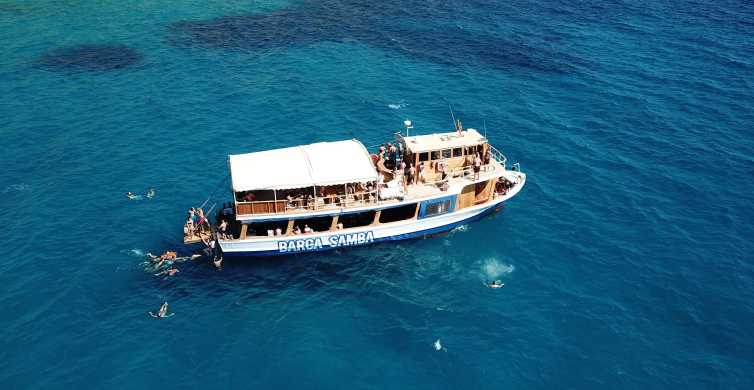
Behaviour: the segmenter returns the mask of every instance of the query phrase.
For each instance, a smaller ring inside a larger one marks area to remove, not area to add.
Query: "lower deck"
[[[273,219],[239,220],[230,215],[219,213],[215,227],[220,242],[231,242],[265,240],[279,240],[285,238],[303,238],[321,233],[336,234],[347,234],[351,232],[405,223],[419,222],[436,217],[494,203],[499,203],[515,195],[524,184],[525,174],[515,171],[495,172],[492,170],[485,172],[487,180],[480,174],[480,181],[475,181],[461,176],[452,178],[449,185],[444,189],[430,183],[420,183],[407,186],[411,196],[359,210],[344,210],[316,215],[292,215]],[[184,235],[184,240],[187,244],[209,239],[209,228],[201,232],[197,232],[192,236],[188,234]]]

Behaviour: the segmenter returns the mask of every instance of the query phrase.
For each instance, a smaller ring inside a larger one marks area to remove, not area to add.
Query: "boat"
[[[455,122],[455,131],[409,136],[411,121],[405,121],[406,135],[396,132],[395,141],[376,147],[372,153],[359,141],[354,139],[332,142],[322,142],[285,148],[228,156],[233,201],[223,203],[217,211],[212,225],[184,227],[184,242],[188,244],[215,239],[223,256],[270,256],[320,251],[428,236],[448,231],[500,209],[504,203],[519,193],[526,182],[526,176],[515,163],[508,169],[506,157],[489,143],[485,135],[472,128],[464,129],[460,121]]]

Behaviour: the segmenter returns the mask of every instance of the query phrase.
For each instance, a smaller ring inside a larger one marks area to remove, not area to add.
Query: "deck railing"
[[[236,215],[261,214],[270,214],[291,213],[299,211],[314,211],[341,208],[360,207],[378,203],[377,190],[368,191],[358,192],[345,195],[329,195],[300,199],[268,201],[240,202],[236,202]]]
[[[504,170],[506,169],[506,165],[507,159],[505,155],[504,155],[498,150],[493,146],[490,144],[488,144],[490,148],[491,156],[493,158],[497,161],[502,165]]]

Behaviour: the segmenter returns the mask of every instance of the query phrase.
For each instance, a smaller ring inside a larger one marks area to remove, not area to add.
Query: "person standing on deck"
[[[192,239],[194,238],[194,226],[193,219],[189,216],[186,221],[184,228],[184,235]]]
[[[478,180],[479,179],[482,162],[482,161],[478,153],[475,157],[473,171],[474,169],[474,181]]]

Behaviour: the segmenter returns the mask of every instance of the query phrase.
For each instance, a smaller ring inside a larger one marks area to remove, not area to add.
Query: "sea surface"
[[[754,377],[754,3],[745,0],[651,1],[480,0],[450,1],[386,0],[260,1],[0,1],[0,207],[4,222],[0,268],[0,389],[292,388],[301,389],[606,389],[753,389]],[[527,185],[500,213],[437,237],[332,252],[267,259],[226,260],[220,272],[205,261],[179,264],[180,273],[170,278],[153,276],[143,265],[145,253],[182,249],[181,225],[188,207],[230,200],[226,155],[308,143],[356,138],[371,146],[391,139],[406,118],[413,120],[416,134],[452,130],[449,105],[466,126],[477,128],[528,175]],[[173,317],[159,321],[147,315],[168,300]],[[142,194],[154,186],[156,197],[129,202],[124,192]],[[504,289],[485,288],[490,279],[502,279]]]

